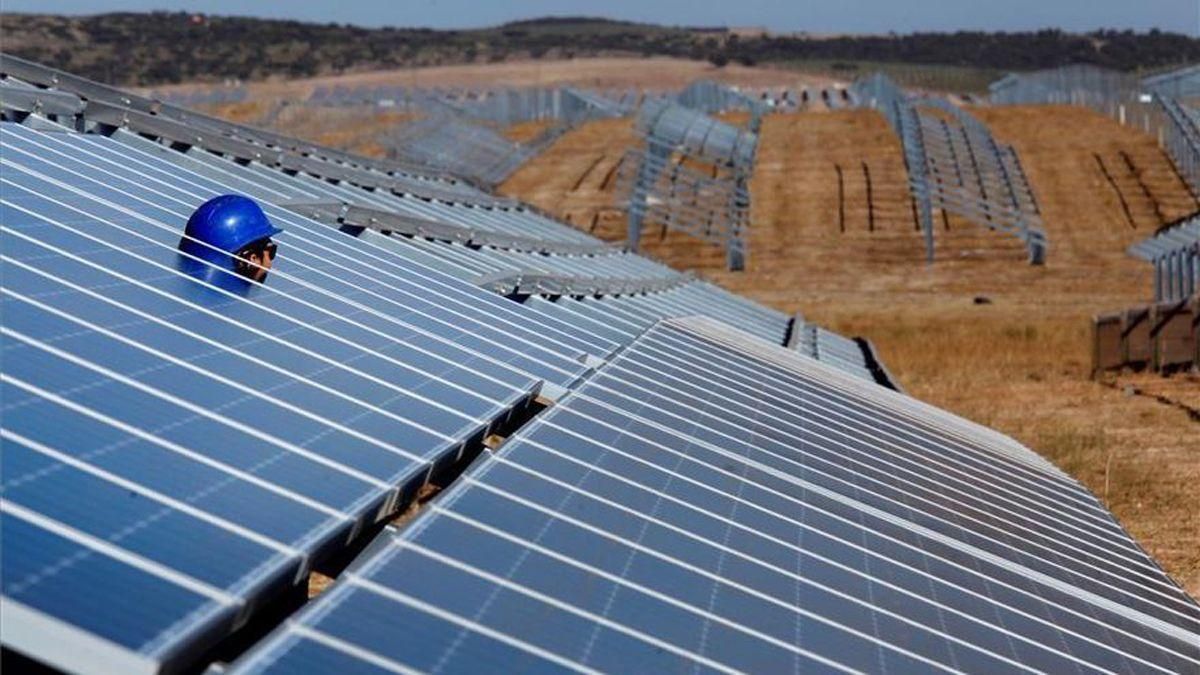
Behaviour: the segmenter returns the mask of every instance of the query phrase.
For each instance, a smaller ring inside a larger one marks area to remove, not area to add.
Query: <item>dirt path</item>
[[[1150,267],[1124,254],[1126,246],[1150,234],[1160,219],[1181,216],[1195,206],[1152,139],[1081,108],[985,108],[978,111],[1000,140],[1016,146],[1043,211],[1051,248],[1045,267],[1029,267],[1019,242],[953,217],[938,221],[936,265],[925,266],[920,234],[914,229],[899,144],[883,118],[872,112],[854,111],[771,116],[765,121],[752,190],[753,219],[748,272],[726,273],[720,249],[674,234],[643,240],[645,250],[679,267],[696,269],[734,290],[850,334],[872,338],[890,369],[913,395],[1004,431],[1044,454],[1096,491],[1147,550],[1194,595],[1200,595],[1200,429],[1187,410],[1200,384],[1194,379],[1129,374],[1101,384],[1090,380],[1090,315],[1145,301],[1150,291]],[[597,179],[633,139],[629,121],[605,120],[576,129],[515,174],[502,189],[615,240],[623,235],[623,220]],[[1125,216],[1116,191],[1096,163],[1100,154],[1130,206],[1133,223]],[[870,227],[863,162],[870,172],[874,229]],[[836,167],[842,168],[842,217]]]

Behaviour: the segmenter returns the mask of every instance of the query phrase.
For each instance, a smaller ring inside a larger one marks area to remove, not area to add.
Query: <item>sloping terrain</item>
[[[771,116],[765,120],[752,189],[752,228],[748,272],[725,273],[720,249],[679,235],[644,238],[644,249],[674,265],[698,270],[733,290],[839,330],[872,338],[890,370],[912,394],[1010,434],[1054,460],[1100,495],[1137,539],[1194,595],[1200,592],[1200,427],[1187,409],[1197,382],[1184,378],[1161,382],[1145,375],[1124,375],[1101,383],[1090,380],[1090,315],[1147,300],[1152,270],[1124,253],[1128,245],[1152,233],[1159,220],[1180,217],[1196,206],[1152,138],[1084,109],[1068,107],[997,107],[976,110],[1000,141],[1016,146],[1040,204],[1051,246],[1045,267],[1029,267],[1019,241],[937,213],[937,263],[927,267],[920,233],[914,230],[899,143],[881,115],[856,111]],[[504,193],[524,198],[575,223],[612,239],[623,235],[623,222],[600,178],[633,139],[629,122],[606,120],[575,130],[515,174],[503,187]],[[1127,195],[1133,225],[1095,158],[1101,157]],[[871,175],[874,228],[869,223],[864,162]],[[843,172],[840,218],[836,164]],[[1150,196],[1137,187],[1139,174]]]

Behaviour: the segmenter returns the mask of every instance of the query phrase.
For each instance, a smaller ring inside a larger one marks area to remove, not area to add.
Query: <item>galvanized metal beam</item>
[[[60,116],[71,117],[83,111],[85,104],[80,98],[70,93],[17,85],[10,79],[0,80],[0,108],[26,113],[35,113],[50,116]]]
[[[449,222],[422,218],[344,202],[328,201],[284,201],[277,204],[316,221],[360,227],[387,233],[394,233],[477,246],[487,246],[516,251],[547,254],[604,256],[622,253],[619,248],[603,244],[576,244],[510,235],[468,227]]]
[[[510,270],[482,275],[475,280],[476,285],[506,295],[587,296],[644,294],[669,290],[692,282],[693,276],[686,274],[680,274],[669,277],[636,278],[604,277],[590,278],[534,272],[513,274]]]

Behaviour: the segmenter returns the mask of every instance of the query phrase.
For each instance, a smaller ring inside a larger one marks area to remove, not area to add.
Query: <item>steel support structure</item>
[[[746,253],[746,231],[749,221],[750,196],[747,184],[752,171],[757,145],[757,134],[719,121],[669,100],[658,99],[645,102],[638,119],[637,129],[643,140],[644,146],[627,154],[617,181],[617,198],[628,210],[627,246],[636,251],[647,224],[656,224],[719,244],[725,248],[728,269],[744,270]]]
[[[883,113],[901,140],[916,215],[925,240],[927,262],[933,262],[935,255],[933,212],[935,208],[956,214],[990,229],[1014,235],[1026,246],[1030,264],[1044,264],[1046,241],[1037,204],[1014,149],[996,142],[984,124],[959,108],[939,99],[912,99],[883,74],[877,74],[854,83],[854,98]]]

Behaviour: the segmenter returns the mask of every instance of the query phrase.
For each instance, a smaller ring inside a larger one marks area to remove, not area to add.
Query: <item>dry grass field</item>
[[[936,264],[926,266],[920,234],[914,228],[899,143],[882,117],[866,110],[770,116],[765,120],[752,190],[752,226],[748,271],[725,272],[720,249],[673,233],[647,232],[642,249],[677,267],[695,270],[733,290],[843,332],[870,337],[895,376],[911,394],[1008,433],[1053,460],[1097,493],[1146,549],[1195,596],[1200,593],[1200,378],[1188,374],[1167,379],[1147,374],[1118,374],[1097,382],[1090,378],[1090,315],[1145,301],[1150,293],[1150,268],[1123,252],[1129,244],[1151,234],[1160,223],[1197,208],[1153,139],[1086,110],[1068,107],[978,109],[999,139],[1017,147],[1041,207],[1051,247],[1045,267],[1031,267],[1017,241],[953,217],[938,221]],[[621,238],[624,220],[613,207],[610,175],[634,136],[629,120],[603,120],[571,132],[508,179],[501,191],[527,200],[603,237]],[[843,171],[844,216],[839,218],[837,168]],[[865,203],[867,174],[872,182],[872,214]]]
[[[708,62],[668,57],[599,57],[564,60],[533,60],[440,66],[363,72],[296,80],[271,80],[246,84],[251,98],[307,96],[316,86],[490,87],[499,84],[510,87],[521,87],[575,85],[599,89],[614,88],[679,89],[697,79],[712,79],[729,84],[751,86],[824,86],[836,81],[826,75],[768,67],[749,67],[733,64],[717,69]],[[211,87],[205,85],[181,84],[156,87],[157,92],[192,91]]]

